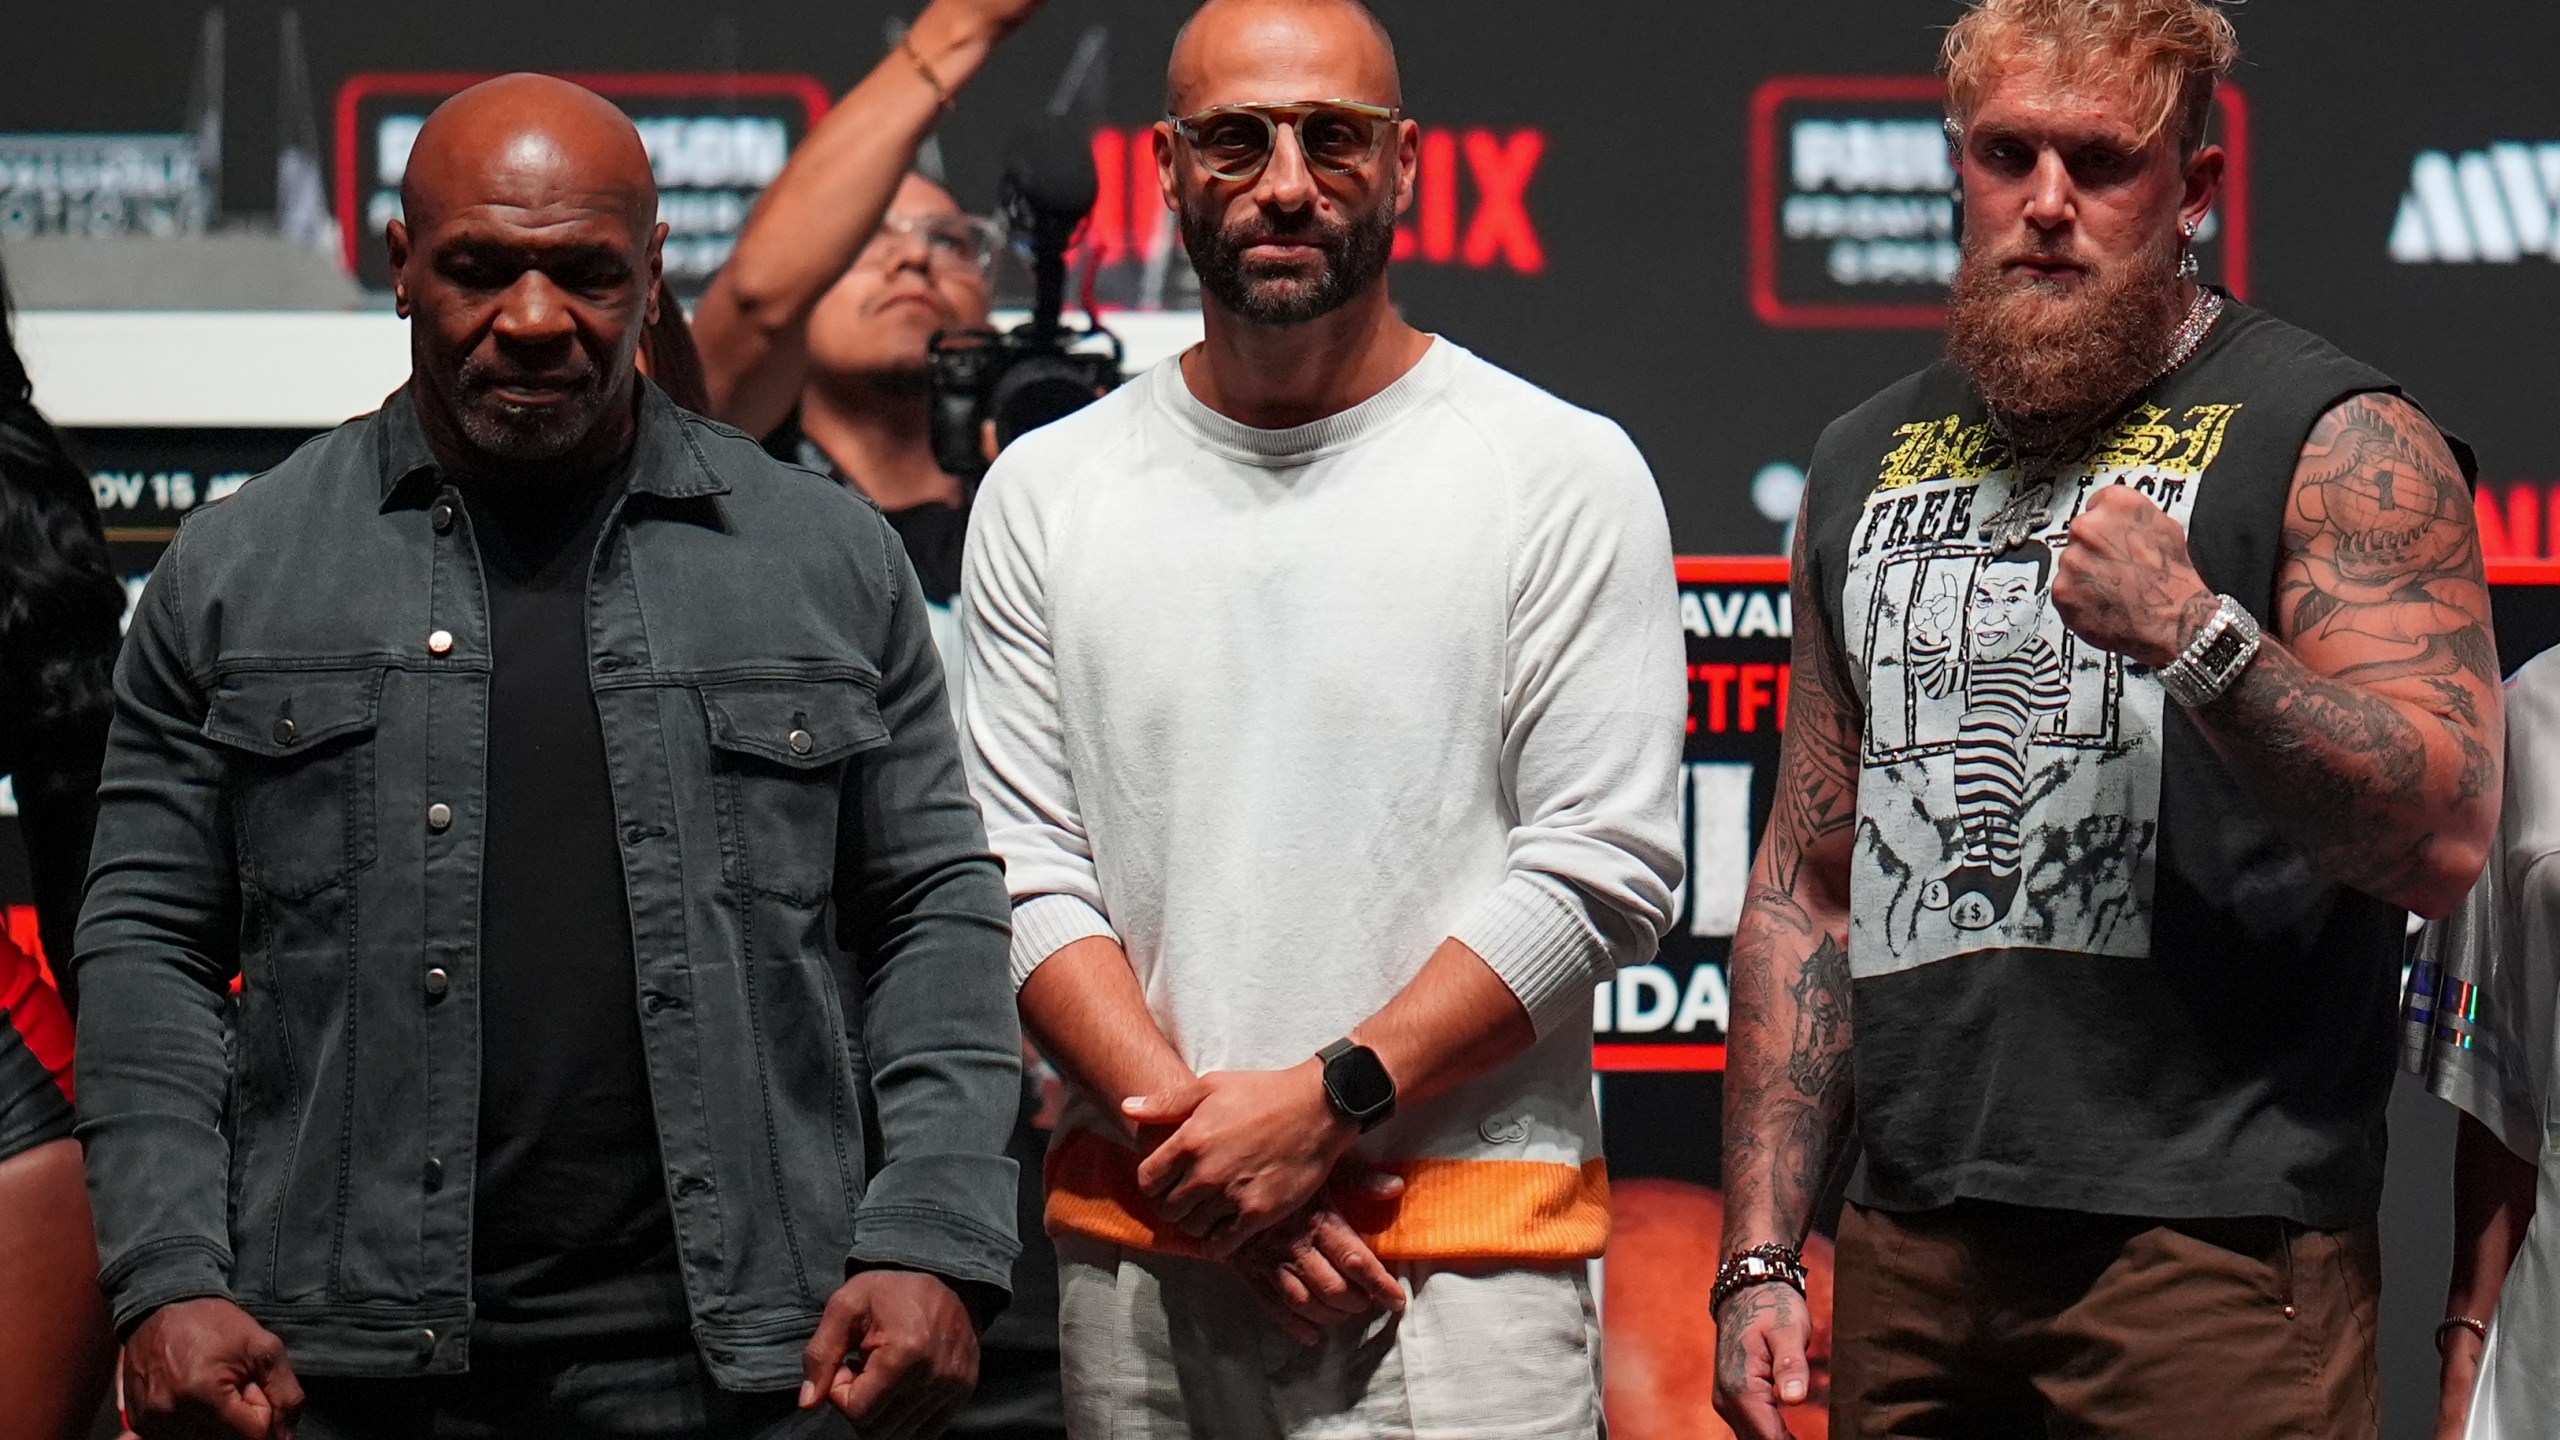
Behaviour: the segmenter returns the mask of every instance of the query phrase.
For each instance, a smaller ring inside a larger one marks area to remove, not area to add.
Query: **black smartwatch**
[[[1395,1083],[1374,1051],[1346,1037],[1325,1046],[1317,1055],[1323,1066],[1323,1083],[1328,1102],[1336,1113],[1355,1124],[1363,1134],[1392,1117],[1397,1103]]]

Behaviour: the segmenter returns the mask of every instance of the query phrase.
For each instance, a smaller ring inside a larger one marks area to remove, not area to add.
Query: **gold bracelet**
[[[918,73],[936,96],[939,108],[946,113],[953,109],[953,96],[936,75],[920,52],[914,45],[909,31],[900,33],[899,47],[910,60]]]
[[[2457,1327],[2470,1330],[2485,1344],[2488,1337],[2488,1324],[2475,1317],[2457,1315],[2445,1318],[2436,1328],[2434,1338],[2440,1356],[2444,1354],[2444,1340],[2447,1331]]]

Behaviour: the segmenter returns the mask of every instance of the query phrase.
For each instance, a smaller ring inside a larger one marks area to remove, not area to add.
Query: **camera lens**
[[[988,414],[995,424],[998,447],[1010,445],[1019,435],[1071,413],[1093,402],[1102,391],[1091,372],[1091,366],[1069,356],[1043,355],[1023,358],[996,383],[988,404]]]

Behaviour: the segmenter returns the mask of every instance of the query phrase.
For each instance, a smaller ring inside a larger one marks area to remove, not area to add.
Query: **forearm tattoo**
[[[1717,1371],[1720,1382],[1732,1393],[1739,1393],[1747,1382],[1749,1357],[1745,1341],[1755,1321],[1767,1316],[1778,1330],[1801,1325],[1804,1299],[1784,1283],[1767,1283],[1737,1292],[1727,1300],[1724,1312],[1717,1316]]]
[[[2300,459],[2286,516],[2277,587],[2276,635],[2236,686],[2196,717],[2281,830],[2331,877],[2377,897],[2396,900],[2424,886],[2439,838],[2480,828],[2500,781],[2499,669],[2470,490],[2435,428],[2410,403],[2370,393],[2342,403],[2316,425]]]
[[[1724,1121],[1728,1248],[1778,1240],[1801,1243],[1832,1165],[1846,1144],[1851,1110],[1850,1054],[1852,1035],[1845,895],[1855,813],[1862,714],[1811,593],[1800,524],[1792,689],[1773,810],[1730,955],[1731,1012]]]
[[[1850,831],[1855,823],[1862,722],[1853,693],[1830,656],[1817,618],[1810,617],[1800,599],[1796,612],[1797,637],[1793,647],[1787,732],[1781,743],[1781,764],[1772,815],[1763,840],[1761,884],[1791,895],[1806,879],[1808,855]]]

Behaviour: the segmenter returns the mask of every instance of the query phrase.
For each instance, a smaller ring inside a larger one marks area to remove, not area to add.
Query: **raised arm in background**
[[[1760,846],[1730,954],[1731,1015],[1724,1110],[1725,1254],[1768,1244],[1802,1245],[1830,1171],[1849,1141],[1852,1109],[1848,902],[1863,712],[1834,637],[1829,632],[1810,564],[1810,524],[1800,517],[1791,580],[1794,614],[1789,705],[1771,818]],[[1717,1315],[1717,1407],[1743,1440],[1776,1440],[1786,1434],[1777,1407],[1806,1397],[1811,1318],[1803,1297],[1782,1282],[1737,1291]]]
[[[787,417],[801,393],[807,363],[806,329],[812,311],[869,242],[942,109],[977,72],[997,43],[1038,9],[1043,0],[932,0],[897,46],[828,113],[760,198],[732,254],[696,306],[692,321],[714,418],[761,437]]]
[[[2473,886],[2497,826],[2503,741],[2500,676],[2470,488],[2442,435],[2411,402],[2383,392],[2346,399],[2317,422],[2299,459],[2284,520],[2275,627],[2246,672],[2216,701],[2189,714],[2285,837],[2334,880],[2427,917],[2446,914]],[[2214,612],[2217,600],[2195,571],[2180,527],[2128,486],[2109,487],[2090,500],[2056,566],[2052,602],[2080,637],[2155,669],[2176,659]]]

